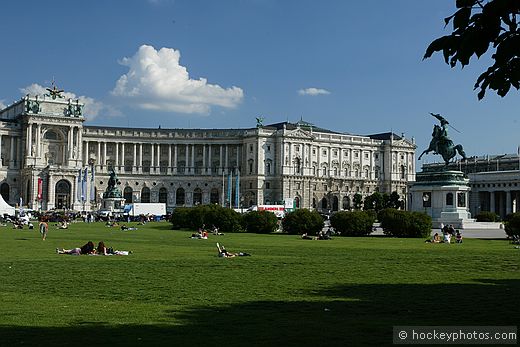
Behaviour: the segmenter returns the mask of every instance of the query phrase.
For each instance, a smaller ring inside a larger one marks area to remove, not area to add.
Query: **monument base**
[[[114,213],[123,213],[123,211],[125,203],[125,199],[123,198],[103,198],[102,203],[102,209],[105,210],[110,211]]]
[[[416,182],[412,183],[409,188],[409,206],[412,211],[422,212],[426,213],[432,217],[433,228],[438,228],[442,226],[451,224],[456,228],[464,228],[465,224],[470,224],[475,221],[471,216],[468,205],[469,181],[461,171],[449,171],[445,170],[437,171],[424,171],[424,168],[422,172],[416,174]]]

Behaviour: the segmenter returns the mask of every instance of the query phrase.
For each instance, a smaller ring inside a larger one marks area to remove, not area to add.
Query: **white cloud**
[[[298,92],[298,94],[303,95],[315,96],[320,95],[327,95],[331,93],[329,91],[324,89],[311,87],[312,88],[300,89]]]
[[[157,51],[154,47],[143,44],[132,58],[125,57],[119,64],[129,67],[129,71],[120,77],[112,91],[112,95],[124,98],[129,102],[140,108],[151,110],[170,111],[192,114],[209,114],[211,106],[219,106],[227,108],[235,108],[243,99],[243,90],[238,87],[223,88],[215,84],[209,84],[205,78],[191,79],[186,67],[180,65],[180,51],[164,47]]]
[[[85,105],[83,110],[84,116],[87,120],[92,120],[96,118],[102,112],[104,112],[104,115],[110,116],[114,116],[119,115],[119,111],[118,111],[107,105],[90,97],[84,96],[78,96],[74,93],[70,92],[63,92],[62,94],[66,100],[70,98],[74,100],[79,99],[79,101]],[[25,94],[34,95],[40,95],[49,94],[45,87],[35,83],[34,83],[26,87],[20,89],[21,93]]]

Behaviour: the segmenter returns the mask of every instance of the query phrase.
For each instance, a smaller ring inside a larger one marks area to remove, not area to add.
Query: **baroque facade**
[[[59,93],[36,97],[29,95],[0,111],[0,192],[6,201],[13,205],[21,203],[30,208],[47,210],[52,209],[96,210],[100,207],[102,193],[106,188],[110,172],[114,170],[118,174],[120,188],[127,202],[165,202],[169,211],[178,206],[216,203],[235,207],[279,203],[292,198],[296,207],[335,211],[350,208],[354,194],[368,195],[374,192],[389,193],[395,191],[406,197],[408,181],[415,181],[415,141],[390,133],[365,136],[347,134],[323,129],[302,121],[295,123],[286,122],[244,129],[163,129],[85,126],[80,101],[61,99]]]

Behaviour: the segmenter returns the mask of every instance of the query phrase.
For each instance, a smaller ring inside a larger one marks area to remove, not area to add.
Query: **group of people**
[[[57,248],[56,251],[57,254],[82,255],[128,255],[132,253],[131,251],[121,251],[106,247],[103,241],[99,242],[97,248],[91,240],[81,247],[69,249],[61,249]]]
[[[463,238],[462,235],[459,230],[455,230],[455,228],[451,224],[449,225],[441,226],[442,238],[437,232],[433,235],[431,239],[427,240],[426,241],[426,242],[433,243],[445,243],[449,244],[452,243],[452,238],[455,238],[455,241],[457,244],[462,243]]]

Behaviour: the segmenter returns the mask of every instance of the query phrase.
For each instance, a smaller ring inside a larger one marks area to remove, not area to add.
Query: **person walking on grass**
[[[43,219],[41,219],[39,225],[40,234],[42,235],[42,240],[46,240],[46,238],[48,230],[48,223]]]

